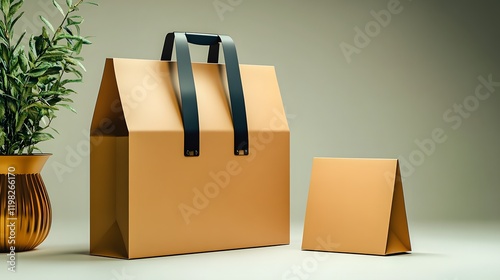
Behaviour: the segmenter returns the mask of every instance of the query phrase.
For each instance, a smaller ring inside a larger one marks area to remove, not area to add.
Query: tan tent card
[[[407,252],[411,251],[410,241],[399,165],[397,159],[352,159],[330,158],[314,158],[304,227],[302,249],[324,251],[384,255]]]

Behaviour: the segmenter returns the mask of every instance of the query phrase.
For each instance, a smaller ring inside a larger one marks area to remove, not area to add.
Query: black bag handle
[[[167,34],[161,57],[161,61],[171,61],[174,43],[175,40],[179,81],[181,95],[183,126],[184,124],[184,152],[185,156],[198,156],[200,152],[199,121],[196,94],[188,43],[211,46],[209,47],[208,63],[218,63],[219,47],[219,42],[223,49],[226,67],[226,72],[228,84],[234,132],[234,155],[249,155],[248,127],[245,103],[237,54],[235,45],[232,39],[228,36],[224,35],[172,32]]]

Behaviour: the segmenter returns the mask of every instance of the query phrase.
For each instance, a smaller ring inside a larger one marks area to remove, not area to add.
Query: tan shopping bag
[[[122,59],[107,59],[91,127],[91,173],[90,254],[130,259],[137,258],[284,244],[289,244],[289,131],[274,68],[270,66],[239,65],[231,39],[227,36],[185,33],[168,33],[161,61]],[[188,42],[203,45],[210,45],[209,63],[190,63]],[[217,64],[219,44],[223,47],[225,64]],[[177,62],[170,62],[175,41]]]
[[[411,251],[410,241],[399,165],[397,159],[350,159],[328,158],[314,158],[303,235],[302,249],[323,251],[385,255]]]

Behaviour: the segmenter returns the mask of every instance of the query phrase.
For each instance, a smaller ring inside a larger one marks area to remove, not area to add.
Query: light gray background
[[[389,24],[381,30],[359,54],[353,54],[349,64],[340,47],[343,42],[354,45],[355,27],[365,28],[374,19],[370,12],[387,9],[388,0],[374,1],[243,1],[231,11],[224,12],[221,20],[211,1],[102,1],[99,8],[88,6],[82,10],[86,20],[82,27],[84,34],[92,35],[94,44],[84,50],[86,68],[85,83],[76,87],[79,92],[74,105],[79,113],[62,112],[54,125],[61,134],[56,140],[43,145],[43,151],[54,153],[43,173],[53,201],[56,219],[88,219],[89,159],[83,143],[87,141],[87,135],[106,57],[159,59],[165,34],[175,30],[230,34],[237,44],[240,63],[275,65],[291,131],[291,200],[293,221],[303,220],[312,161],[314,156],[399,158],[412,163],[410,156],[418,147],[414,141],[430,138],[435,128],[443,128],[447,137],[446,142],[436,145],[435,152],[424,158],[424,162],[409,176],[403,177],[409,219],[498,219],[500,215],[500,96],[500,87],[486,100],[482,101],[456,131],[443,118],[444,113],[474,94],[480,76],[492,75],[494,81],[500,81],[500,34],[497,17],[500,6],[496,1],[400,1],[401,13],[393,14]],[[25,3],[26,13],[46,13],[35,0]],[[193,50],[193,60],[201,61],[206,54],[206,49]],[[58,163],[69,168],[64,170]]]
[[[499,1],[448,1],[400,0],[397,14],[392,14],[390,21],[378,30],[373,28],[374,18],[371,13],[387,9],[389,0],[367,1],[244,0],[110,1],[100,1],[100,7],[85,6],[82,11],[86,20],[82,27],[83,34],[92,35],[93,45],[84,50],[86,72],[84,84],[74,87],[80,92],[74,99],[78,115],[62,111],[54,125],[62,134],[55,140],[41,145],[43,151],[54,154],[44,169],[43,175],[52,200],[54,215],[53,236],[64,236],[67,226],[77,224],[83,231],[81,239],[88,238],[89,200],[88,132],[105,60],[109,57],[159,59],[165,33],[176,30],[228,34],[236,41],[241,64],[275,65],[291,131],[291,219],[300,227],[304,217],[312,160],[314,156],[335,157],[366,157],[399,158],[413,167],[404,171],[403,182],[410,226],[432,221],[438,225],[443,221],[500,220],[500,128],[500,85],[485,99],[473,104],[475,91],[481,77],[500,82],[500,35],[498,17]],[[25,2],[26,19],[18,24],[28,30],[41,24],[39,20],[30,20],[40,13],[54,22],[60,19],[47,0]],[[347,58],[340,47],[343,43],[355,46],[356,28],[364,29],[367,25],[373,33],[369,43],[359,47],[359,52]],[[465,100],[470,103],[466,106],[478,105],[467,112],[467,117],[459,117],[461,124],[457,129],[442,116]],[[423,154],[416,142],[431,138],[435,128],[442,129],[446,140],[435,144],[433,151]],[[221,14],[214,7],[214,3],[232,4],[231,9]],[[207,50],[194,48],[194,60],[203,61]]]

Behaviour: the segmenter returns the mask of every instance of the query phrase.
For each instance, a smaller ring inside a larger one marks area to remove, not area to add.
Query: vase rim
[[[10,157],[8,156],[17,157],[23,157],[38,156],[36,157],[45,156],[51,156],[54,154],[50,153],[37,153],[33,154],[23,154],[19,155],[17,154],[9,155],[5,154],[1,154],[0,157]]]
[[[43,167],[48,159],[52,154],[40,153],[38,154],[26,155],[0,155],[1,160],[0,163],[0,174],[14,173],[19,174],[31,174],[40,173]]]

